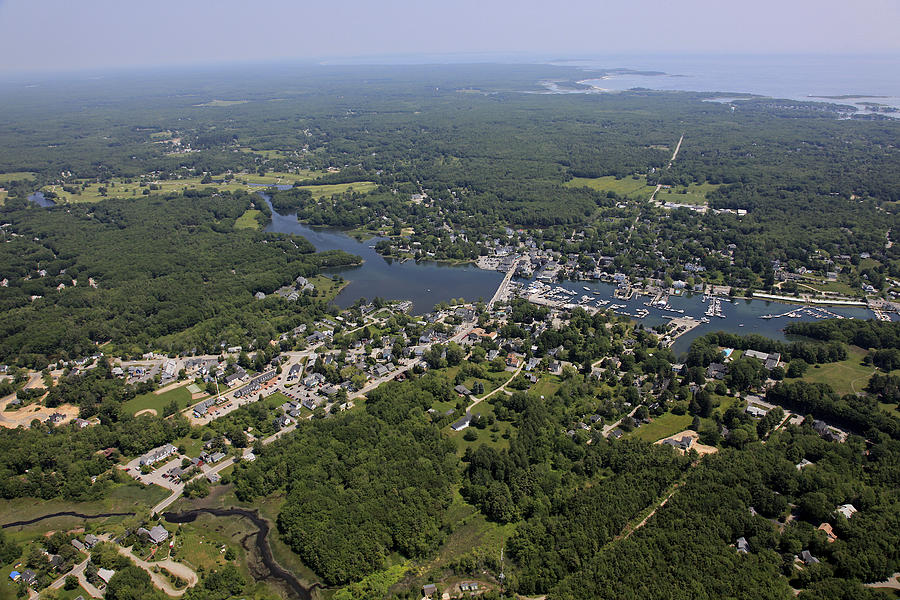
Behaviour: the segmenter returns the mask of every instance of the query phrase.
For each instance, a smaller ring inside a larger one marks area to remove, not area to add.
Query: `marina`
[[[713,331],[747,334],[753,333],[780,340],[787,340],[782,329],[789,323],[797,320],[808,321],[831,318],[848,318],[871,319],[874,315],[870,308],[854,306],[824,308],[817,306],[800,306],[762,299],[731,298],[719,295],[655,293],[652,297],[631,292],[629,299],[621,299],[623,286],[599,281],[568,281],[551,283],[538,279],[515,279],[513,292],[536,304],[562,310],[570,310],[579,307],[592,314],[606,309],[635,320],[643,327],[650,328],[664,324],[672,324],[683,329],[680,335],[671,341],[671,349],[677,353],[686,352],[692,339]],[[691,327],[684,327],[690,321]]]

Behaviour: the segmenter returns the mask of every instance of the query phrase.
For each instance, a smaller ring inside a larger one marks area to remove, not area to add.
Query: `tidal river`
[[[299,235],[307,239],[319,251],[338,249],[362,257],[364,263],[360,266],[333,270],[350,282],[335,299],[336,304],[341,307],[351,306],[358,298],[372,299],[376,297],[413,301],[415,312],[420,314],[430,311],[436,303],[462,297],[468,301],[490,300],[505,275],[499,272],[482,270],[472,265],[459,266],[427,261],[416,262],[411,260],[401,262],[380,256],[373,248],[379,237],[360,242],[338,230],[313,228],[298,222],[295,214],[281,215],[272,210],[272,223],[265,229],[267,231]]]

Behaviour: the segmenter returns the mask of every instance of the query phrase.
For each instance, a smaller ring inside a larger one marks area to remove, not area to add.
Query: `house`
[[[21,578],[21,573],[15,570],[12,570],[9,576],[13,581],[17,581]]]
[[[754,350],[744,350],[744,356],[760,360],[764,365],[766,369],[771,370],[777,366],[780,362],[781,357],[780,353],[767,353]]]
[[[820,563],[820,561],[811,554],[809,550],[803,550],[801,553],[801,560],[807,565]]]
[[[110,569],[98,568],[97,575],[104,583],[108,584],[111,579],[115,573],[115,571]]]
[[[849,504],[844,504],[837,507],[836,512],[844,516],[845,518],[849,519],[858,511],[853,505],[848,503]]]
[[[437,588],[435,584],[430,583],[423,586],[423,595],[429,598],[436,594]]]
[[[695,439],[689,435],[685,435],[678,439],[670,438],[663,441],[663,444],[669,445],[675,448],[680,450],[687,451],[692,445]]]
[[[35,572],[30,569],[25,569],[21,574],[21,579],[26,585],[30,586],[34,586],[37,582],[37,576]]]
[[[82,542],[77,539],[71,539],[71,544],[76,550],[83,551],[85,550],[85,546]]]
[[[769,412],[765,409],[757,406],[752,405],[748,405],[745,411],[746,413],[755,418],[761,418],[765,416]]]
[[[720,363],[711,363],[707,369],[707,378],[719,380],[722,380],[727,372],[727,368],[724,364]]]
[[[454,391],[459,394],[463,396],[468,396],[472,393],[469,389],[464,386],[460,384],[460,385],[455,386]]]
[[[832,525],[829,523],[825,522],[821,524],[817,529],[824,532],[827,538],[829,543],[833,543],[838,539],[835,533],[834,533]]]
[[[608,436],[608,438],[617,439],[621,438],[624,434],[624,431],[619,428],[615,428]]]
[[[796,469],[799,471],[806,467],[815,464],[805,458],[804,459],[799,462],[799,463],[795,465]]]
[[[222,452],[216,452],[209,457],[209,463],[213,464],[218,462],[225,458],[226,454]]]
[[[177,449],[173,444],[166,444],[165,445],[152,450],[140,458],[139,464],[142,466],[147,465],[151,465],[176,453]]]
[[[82,429],[89,426],[90,422],[84,419],[80,418],[76,418],[74,421],[75,425],[80,429]]]
[[[460,431],[466,428],[470,425],[472,418],[472,414],[467,412],[464,416],[454,423],[451,427],[454,431]]]
[[[207,480],[210,484],[214,484],[219,482],[221,478],[217,473],[213,473],[211,472],[206,475]]]
[[[99,538],[92,534],[85,535],[85,540],[84,545],[88,548],[92,548],[99,542]]]
[[[165,528],[160,525],[156,525],[148,532],[150,538],[153,543],[157,544],[161,543],[166,540],[169,536],[169,532]]]
[[[291,381],[295,379],[299,376],[303,369],[301,364],[298,363],[291,366],[287,375],[287,381]]]
[[[749,553],[750,547],[748,541],[743,537],[739,537],[736,541],[735,545],[739,553],[743,553],[745,554]]]

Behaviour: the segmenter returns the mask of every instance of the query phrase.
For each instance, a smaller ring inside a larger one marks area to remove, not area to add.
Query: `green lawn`
[[[36,178],[36,174],[32,172],[11,172],[7,173],[0,173],[0,184],[7,183],[11,181],[26,180],[32,180]]]
[[[561,381],[558,376],[549,374],[543,374],[535,385],[534,384],[530,391],[533,394],[537,396],[544,396],[545,399],[549,398],[554,395],[561,385]]]
[[[367,193],[375,189],[378,185],[373,182],[363,181],[361,182],[335,184],[311,185],[301,186],[301,189],[305,189],[310,191],[315,199],[326,197],[336,194],[342,193],[351,189],[356,192],[363,193]]]
[[[137,396],[122,405],[124,410],[133,414],[146,409],[151,409],[156,410],[158,415],[162,414],[164,407],[168,405],[173,400],[177,401],[179,408],[183,409],[192,404],[191,393],[187,390],[187,386],[192,382],[186,382],[185,385],[175,388],[161,394],[151,392]]]
[[[247,229],[256,230],[261,228],[260,224],[256,217],[262,212],[255,209],[249,209],[235,221],[234,229]]]
[[[567,187],[587,187],[599,191],[612,191],[624,197],[628,197],[648,199],[652,193],[653,188],[646,185],[646,178],[642,176],[637,179],[630,177],[617,179],[613,176],[607,176],[596,178],[586,178],[576,177],[564,184]]]
[[[828,383],[836,393],[840,395],[862,392],[875,369],[860,364],[867,351],[860,348],[851,346],[846,360],[834,363],[828,363],[816,366],[810,366],[802,379],[814,383]],[[797,379],[786,379],[786,381],[794,381]]]
[[[706,194],[718,188],[717,184],[702,183],[704,184],[691,184],[688,186],[678,186],[668,189],[662,189],[657,193],[656,200],[663,202],[670,202],[682,204],[703,205],[707,204]]]
[[[676,415],[673,413],[666,413],[653,419],[651,423],[643,425],[627,435],[650,442],[655,442],[659,440],[670,436],[686,429],[690,426],[693,419],[691,415],[687,414],[683,415]]]
[[[878,403],[880,409],[896,417],[900,418],[900,408],[897,404]]]

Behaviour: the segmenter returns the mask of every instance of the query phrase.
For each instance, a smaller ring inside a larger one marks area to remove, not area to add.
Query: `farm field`
[[[646,185],[646,178],[642,176],[636,179],[630,177],[619,179],[613,176],[606,176],[597,178],[586,178],[576,177],[564,184],[567,187],[577,188],[578,187],[587,187],[599,191],[611,191],[625,197],[648,199],[654,189]]]
[[[335,184],[311,185],[299,186],[303,189],[309,190],[316,199],[346,192],[352,188],[353,191],[360,193],[366,193],[370,192],[376,188],[377,184],[373,182],[364,181],[358,182]]]
[[[11,181],[28,180],[33,180],[36,176],[36,174],[32,172],[20,171],[22,172],[18,172],[0,173],[0,184],[6,183]]]
[[[143,196],[145,190],[150,194],[179,193],[186,189],[200,189],[210,187],[223,191],[259,191],[260,185],[289,185],[307,178],[307,173],[284,173],[275,172],[263,176],[257,175],[240,175],[228,182],[220,180],[202,184],[202,177],[146,182],[143,187],[140,180],[136,179],[130,182],[115,180],[105,183],[74,182],[66,185],[71,189],[75,188],[77,193],[64,190],[62,185],[54,185],[44,186],[40,191],[56,193],[55,202],[60,203],[84,203],[97,202],[109,198],[124,198]],[[373,190],[377,187],[375,182],[360,182],[301,186],[311,191],[315,199],[344,192],[351,188],[363,194]],[[150,189],[151,185],[159,189]]]

